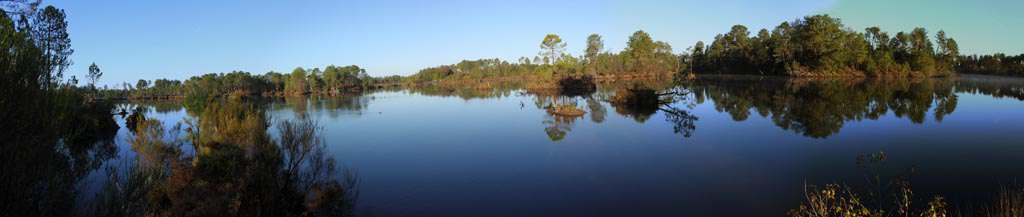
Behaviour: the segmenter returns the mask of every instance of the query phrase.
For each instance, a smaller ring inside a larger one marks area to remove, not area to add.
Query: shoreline
[[[361,94],[368,91],[393,88],[400,88],[404,89],[413,88],[438,87],[453,88],[466,88],[486,90],[509,85],[516,86],[529,91],[547,91],[559,89],[556,83],[536,81],[536,76],[511,76],[507,77],[478,79],[465,79],[434,82],[423,82],[415,84],[387,85],[356,91],[347,91],[336,93],[327,93],[315,92],[299,95],[291,95],[279,93],[266,93],[242,95],[233,95],[229,94],[214,97],[219,99],[234,98],[280,98],[318,96],[334,96],[356,94]],[[725,74],[697,73],[693,79],[708,78],[758,78],[804,80],[875,80],[908,79],[912,80],[927,79],[969,79],[977,81],[1024,83],[1024,77],[980,74],[960,73],[950,76],[912,77],[897,77],[889,76],[881,77],[859,76],[806,76],[772,75],[734,74]],[[671,73],[657,73],[659,74],[635,75],[601,75],[595,76],[595,82],[600,83],[638,82],[669,78],[674,79],[675,75]],[[185,95],[172,95],[168,96],[136,97],[87,98],[88,100],[99,101],[177,101],[186,99]]]

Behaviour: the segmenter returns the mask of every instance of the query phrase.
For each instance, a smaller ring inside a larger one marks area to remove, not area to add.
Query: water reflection
[[[688,90],[677,86],[663,89],[658,91],[644,84],[634,84],[633,87],[625,88],[620,88],[615,92],[615,96],[609,101],[615,108],[617,113],[630,118],[639,123],[644,123],[653,115],[659,111],[663,112],[667,122],[672,123],[674,133],[681,134],[685,137],[690,137],[696,128],[696,122],[699,118],[690,112],[696,105],[695,101],[691,100],[691,95]]]
[[[336,118],[340,115],[359,115],[366,111],[367,107],[372,100],[376,100],[374,96],[356,94],[342,97],[316,97],[318,98],[312,101],[312,107],[322,111],[326,111],[331,118]]]
[[[606,84],[601,87],[600,91],[593,91],[587,94],[576,92],[565,94],[560,91],[526,91],[524,95],[532,96],[534,107],[548,111],[543,120],[544,130],[551,141],[561,141],[572,129],[576,120],[584,118],[583,114],[587,114],[594,124],[600,124],[604,122],[607,115],[607,106],[613,107],[616,113],[641,124],[647,122],[651,116],[660,111],[664,113],[667,121],[673,124],[675,133],[690,137],[695,129],[697,117],[688,110],[695,106],[688,91],[677,86],[672,86],[670,82],[645,81],[626,84],[616,83]]]
[[[53,99],[55,106],[33,102],[25,102],[16,108],[4,111],[0,123],[5,132],[0,134],[0,195],[0,213],[27,216],[66,216],[73,215],[82,192],[80,188],[88,175],[102,166],[104,162],[116,156],[117,148],[114,144],[114,139],[119,128],[112,118],[112,104],[102,102],[83,104],[74,95],[65,98]],[[16,98],[13,100],[32,100],[34,99]]]
[[[561,94],[557,91],[521,91],[511,84],[492,88],[460,88],[433,86],[414,88],[410,92],[429,96],[458,97],[464,99],[500,99],[514,93],[530,97],[535,108],[544,110],[556,106],[574,107],[587,112],[592,122],[598,124],[604,122],[609,105],[619,115],[643,124],[660,111],[675,132],[690,138],[696,128],[698,117],[691,111],[694,107],[710,100],[716,111],[728,114],[735,121],[746,121],[753,115],[768,118],[779,128],[812,138],[826,138],[840,132],[844,125],[851,121],[874,120],[890,114],[917,124],[923,123],[930,118],[938,123],[956,110],[958,102],[957,93],[973,93],[1024,100],[1024,82],[1005,81],[1008,79],[969,75],[961,78],[890,78],[880,79],[858,78],[798,78],[721,75],[704,75],[692,80],[666,81],[641,81],[629,83],[600,83],[595,93],[569,95]],[[644,87],[666,103],[642,106],[609,103],[615,97],[630,94],[624,91],[636,87]],[[545,132],[552,141],[560,141],[573,127],[573,123],[582,117],[556,117],[559,115],[546,115],[543,120]]]
[[[333,157],[327,154],[319,123],[311,119],[285,120],[277,123],[277,137],[272,137],[269,131],[270,121],[263,108],[247,101],[220,101],[216,100],[185,108],[192,115],[168,130],[162,120],[145,117],[142,112],[146,106],[136,106],[135,112],[127,118],[137,119],[128,141],[137,156],[107,170],[107,178],[92,203],[91,213],[97,216],[351,216],[354,210],[358,181],[353,172],[338,167]],[[187,126],[182,135],[182,126]]]
[[[1024,82],[968,77],[944,79],[882,79],[828,78],[796,79],[744,76],[701,76],[694,80],[677,82],[603,83],[595,93],[569,96],[555,92],[529,91],[497,85],[487,88],[429,87],[327,97],[259,99],[248,101],[221,101],[186,107],[175,101],[149,101],[121,105],[112,110],[126,110],[122,118],[133,122],[123,136],[134,154],[109,171],[102,190],[90,201],[97,216],[146,215],[286,215],[354,209],[356,178],[345,176],[344,168],[330,168],[334,163],[325,150],[317,118],[329,118],[324,123],[333,125],[336,140],[352,139],[366,144],[357,150],[385,150],[374,158],[371,151],[352,154],[367,164],[387,168],[399,161],[428,162],[410,172],[408,165],[396,165],[397,170],[377,173],[384,188],[417,184],[394,181],[421,178],[443,183],[468,179],[472,190],[494,190],[493,183],[509,184],[488,177],[522,177],[517,172],[494,175],[492,168],[480,169],[489,172],[474,178],[465,178],[461,164],[488,165],[515,172],[519,165],[540,162],[529,170],[592,177],[613,165],[633,171],[650,167],[646,158],[681,159],[686,153],[709,154],[695,148],[716,140],[743,144],[747,140],[729,140],[729,135],[715,130],[729,124],[706,124],[697,132],[698,120],[713,123],[716,114],[729,122],[768,120],[767,128],[749,127],[750,131],[777,132],[788,137],[820,138],[821,142],[843,139],[834,137],[852,122],[891,118],[915,124],[958,120],[952,113],[970,113],[970,109],[957,106],[970,98],[961,92],[1024,101]],[[3,164],[3,170],[26,174],[32,183],[5,176],[3,184],[39,190],[5,196],[5,202],[24,197],[52,207],[70,207],[68,200],[54,199],[79,196],[78,182],[119,153],[113,143],[115,131],[67,132],[73,136],[46,138],[60,146],[42,151],[24,146],[4,146],[6,152],[30,154],[13,159],[45,165]],[[693,158],[693,162],[674,162],[663,166],[688,171],[685,175],[706,175],[733,167],[687,168],[704,161],[721,163],[721,159],[756,158],[759,154],[736,157],[728,156],[714,160]],[[562,181],[558,187],[591,186],[583,190],[606,189],[601,183],[579,183],[571,176],[545,176]],[[548,144],[547,140],[567,144],[608,142],[591,150],[563,150]],[[569,106],[585,111],[584,115],[567,116],[549,113],[545,110],[556,105]],[[763,151],[761,142],[726,150]],[[658,146],[683,138],[695,143],[691,146]],[[184,110],[185,121],[157,119]],[[656,177],[637,177],[660,181],[667,178],[666,170],[659,170]],[[391,105],[377,101],[391,97],[407,104]],[[85,119],[87,124],[105,125],[105,119]],[[785,169],[773,168],[780,171],[754,175],[787,175]],[[98,108],[100,116],[108,118],[111,108]],[[607,157],[638,157],[611,163]],[[14,202],[6,206],[23,207],[31,204]],[[775,134],[750,137],[780,139]],[[309,156],[305,162],[296,163],[297,156]],[[381,173],[403,173],[382,179]],[[670,187],[652,184],[659,192]],[[380,191],[387,196],[397,195],[396,191]],[[775,165],[786,169],[802,164]],[[449,106],[436,111],[431,105]],[[448,175],[423,174],[424,170]],[[491,130],[500,130],[502,134],[487,134]],[[627,138],[640,134],[651,138]],[[664,153],[644,152],[657,148]],[[121,189],[125,186],[134,186],[130,192]],[[562,166],[548,171],[555,162]],[[44,177],[61,177],[42,182]],[[445,129],[429,129],[437,124]],[[109,207],[129,207],[116,211]],[[636,145],[625,148],[617,144]]]
[[[543,122],[545,125],[544,131],[550,140],[555,142],[563,140],[568,132],[572,130],[575,121],[582,118],[581,116],[564,116],[560,115],[548,114]]]
[[[593,123],[598,124],[603,123],[607,115],[607,111],[603,105],[597,99],[597,97],[587,97],[586,100],[587,109],[589,112],[589,116]]]
[[[512,95],[523,87],[522,83],[514,82],[505,82],[476,86],[450,86],[434,85],[420,86],[407,89],[408,93],[413,94],[417,94],[427,96],[452,97],[457,97],[464,100],[479,99],[490,99],[508,97]]]
[[[1006,77],[975,75],[964,75],[962,79],[958,79],[957,82],[956,91],[960,93],[965,93],[980,94],[990,96],[997,98],[1011,98],[1024,101],[1024,78]]]
[[[375,95],[366,94],[348,93],[344,93],[339,95],[331,96],[290,97],[283,98],[261,99],[253,103],[260,104],[265,104],[270,111],[288,110],[297,115],[308,116],[310,112],[325,112],[329,118],[334,119],[343,116],[359,116],[364,114],[371,102],[377,99]]]
[[[727,113],[736,121],[746,121],[753,111],[762,117],[768,117],[780,128],[812,138],[825,138],[840,132],[845,123],[867,119],[874,120],[891,112],[897,117],[907,119],[913,123],[922,124],[930,111],[936,121],[940,121],[956,109],[957,96],[954,92],[955,79],[874,79],[852,78],[812,78],[786,79],[766,77],[732,76],[704,76],[683,85],[694,92],[699,101],[712,100],[717,111]]]
[[[581,97],[577,96],[564,95],[557,91],[529,91],[522,94],[531,96],[533,100],[533,104],[536,109],[545,110],[544,120],[542,122],[545,133],[551,141],[562,141],[565,137],[572,129],[576,121],[583,118],[584,111],[578,108]],[[559,113],[556,109],[576,113]],[[587,96],[588,103],[593,100]],[[591,115],[595,115],[594,111],[590,111]],[[603,120],[603,116],[597,119]]]

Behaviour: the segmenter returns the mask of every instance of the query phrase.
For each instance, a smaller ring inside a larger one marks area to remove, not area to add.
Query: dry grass
[[[949,211],[951,206],[943,196],[937,195],[932,196],[927,202],[916,202],[914,194],[909,185],[908,175],[898,176],[886,182],[877,170],[879,165],[887,159],[884,152],[865,155],[858,158],[858,164],[872,173],[865,174],[868,182],[865,189],[857,189],[845,184],[827,184],[820,187],[806,184],[804,188],[805,201],[798,207],[789,211],[788,215],[795,217],[858,217],[863,216],[878,217],[901,216],[943,217],[952,216],[1008,217],[1024,217],[1024,187],[1002,187],[991,202],[982,204],[977,211],[958,209],[954,214]],[[971,204],[960,204],[954,207],[970,207]]]
[[[981,213],[977,216],[992,217],[1024,217],[1024,188],[1018,187],[1007,187],[1003,186],[1000,190],[998,195],[995,199],[995,201],[983,207]]]

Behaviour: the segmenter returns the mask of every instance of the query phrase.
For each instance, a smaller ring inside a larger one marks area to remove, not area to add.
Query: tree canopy
[[[876,27],[867,28],[864,33],[856,32],[843,25],[839,19],[825,15],[812,15],[795,21],[782,23],[770,31],[762,29],[753,38],[745,26],[735,25],[728,33],[716,36],[711,45],[705,47],[703,43],[698,42],[693,51],[693,71],[697,73],[719,73],[808,76],[857,76],[902,77],[946,76],[954,74],[953,66],[958,50],[956,42],[941,31],[936,35],[936,40],[940,45],[938,49],[934,47],[926,29],[916,28],[909,33],[899,32],[894,39]]]
[[[540,44],[541,49],[543,50],[541,54],[545,57],[543,61],[547,64],[557,62],[562,55],[567,44],[556,34],[547,34]]]

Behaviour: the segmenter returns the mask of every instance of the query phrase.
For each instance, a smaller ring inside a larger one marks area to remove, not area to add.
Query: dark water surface
[[[438,88],[380,91],[359,95],[268,100],[259,104],[274,121],[307,117],[319,120],[330,152],[341,164],[358,171],[361,179],[359,209],[374,216],[781,216],[802,202],[804,185],[840,182],[855,185],[863,181],[856,160],[858,156],[883,151],[889,156],[884,166],[895,171],[915,167],[910,184],[917,195],[941,194],[954,203],[987,199],[1002,185],[1013,184],[1024,172],[1024,80],[971,76],[953,79],[790,79],[761,77],[706,76],[685,84],[661,83],[648,84],[665,91],[687,92],[676,97],[678,101],[657,109],[640,110],[614,106],[606,101],[624,84],[602,84],[596,94],[572,97],[515,90],[487,90]],[[141,103],[150,108],[148,116],[173,124],[191,116],[179,102]],[[549,115],[543,108],[552,104],[574,104],[588,113],[576,119]],[[134,155],[124,138],[129,132],[122,128],[116,141],[122,156]]]

